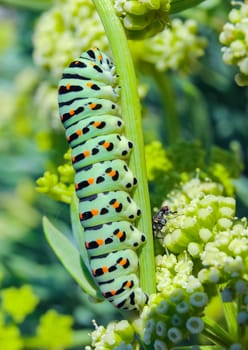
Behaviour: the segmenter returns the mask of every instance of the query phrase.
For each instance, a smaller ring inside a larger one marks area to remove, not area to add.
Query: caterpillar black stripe
[[[69,67],[65,69],[59,85],[59,107],[61,120],[66,130],[66,136],[69,144],[72,149],[72,162],[76,173],[75,178],[75,188],[79,201],[79,215],[81,223],[85,231],[85,244],[88,254],[92,274],[104,296],[117,307],[127,310],[141,309],[147,301],[147,295],[140,289],[138,274],[138,258],[135,250],[139,248],[145,241],[145,235],[138,230],[133,224],[141,212],[129,194],[137,182],[127,164],[133,144],[123,134],[123,122],[120,116],[118,104],[119,95],[118,78],[115,72],[115,67],[109,58],[97,48],[93,48],[84,53],[76,60],[71,63]]]

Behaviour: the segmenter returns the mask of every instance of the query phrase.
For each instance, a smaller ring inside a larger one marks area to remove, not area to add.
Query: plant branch
[[[137,88],[135,72],[125,33],[120,21],[116,14],[111,0],[93,0],[104,27],[111,47],[114,60],[120,78],[121,92],[121,103],[122,117],[125,123],[125,134],[129,140],[134,141],[134,148],[131,155],[129,164],[138,180],[138,188],[134,193],[133,197],[140,207],[142,211],[142,215],[137,224],[138,229],[146,234],[147,241],[145,245],[141,248],[139,256],[140,266],[140,275],[141,287],[146,293],[150,294],[155,292],[155,266],[153,248],[153,242],[151,213],[145,162],[142,127],[140,105]]]

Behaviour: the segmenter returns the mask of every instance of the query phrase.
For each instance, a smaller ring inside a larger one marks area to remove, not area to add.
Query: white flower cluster
[[[220,42],[225,46],[222,48],[223,56],[223,61],[227,64],[233,64],[238,66],[240,73],[236,75],[235,79],[238,85],[248,85],[248,3],[234,2],[234,4],[239,5],[239,8],[233,8],[229,14],[229,18],[230,22],[227,22],[224,26],[219,38]]]
[[[105,328],[102,326],[97,326],[95,322],[93,322],[96,329],[91,333],[92,341],[92,346],[86,346],[85,350],[102,350],[106,349],[111,350],[111,349],[116,350],[133,350],[136,348],[131,344],[133,344],[134,330],[127,320],[123,320],[119,322],[112,322]]]
[[[150,63],[154,64],[158,71],[165,71],[169,69],[175,70],[188,71],[200,56],[204,55],[204,49],[207,43],[206,39],[198,35],[197,36],[198,27],[196,21],[192,20],[183,21],[179,19],[173,19],[169,28],[167,28],[163,31],[152,38],[145,41],[145,54],[142,59]]]
[[[103,51],[108,48],[107,39],[102,25],[92,1],[88,0],[69,0],[65,2],[60,0],[57,4],[39,18],[34,35],[34,60],[36,64],[50,70],[55,79],[59,78],[63,70],[74,58],[79,56],[83,52],[94,46],[100,47]]]

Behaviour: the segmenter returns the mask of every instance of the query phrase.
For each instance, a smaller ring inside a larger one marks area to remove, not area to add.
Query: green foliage
[[[235,154],[222,149],[214,145],[208,154],[202,147],[199,142],[187,142],[183,141],[176,143],[164,150],[162,144],[156,141],[146,145],[146,157],[148,173],[148,177],[152,189],[151,198],[152,206],[158,207],[161,203],[161,192],[165,196],[174,188],[182,182],[186,182],[197,174],[199,178],[203,179],[208,178],[217,181],[223,185],[226,193],[230,196],[234,194],[234,186],[231,180],[239,177],[243,167],[242,164]]]
[[[94,284],[92,277],[89,273],[88,268],[85,262],[81,260],[80,253],[68,239],[49,222],[47,218],[44,218],[43,223],[44,231],[47,239],[50,245],[64,266],[77,282],[86,293],[90,295],[94,298],[98,297],[97,293],[98,291],[97,287]],[[81,234],[83,235],[83,231]]]
[[[20,350],[30,348],[39,348],[43,347],[47,349],[53,349],[70,347],[73,342],[73,329],[72,331],[73,320],[71,316],[61,315],[54,310],[49,310],[41,316],[34,335],[27,337],[22,334],[22,329],[26,319],[30,314],[34,313],[37,306],[40,300],[29,285],[24,285],[19,288],[11,287],[3,289],[0,293],[1,306],[0,309],[0,345],[2,349],[13,350]]]
[[[64,67],[75,57],[92,46],[113,54],[116,64],[120,64],[113,47],[113,40],[119,44],[119,54],[127,65],[126,47],[113,29],[113,37],[107,37],[94,5],[97,0],[61,0],[57,1],[3,0],[1,6],[0,44],[1,82],[0,96],[1,108],[0,135],[0,193],[1,199],[0,230],[1,285],[0,298],[0,348],[8,350],[81,348],[90,343],[89,334],[92,320],[98,318],[104,326],[96,326],[91,337],[92,344],[87,349],[179,349],[190,349],[196,343],[200,349],[247,349],[247,219],[238,217],[247,211],[247,120],[245,112],[246,92],[232,83],[235,71],[224,63],[238,67],[239,73],[234,77],[240,86],[247,84],[247,1],[232,4],[218,0],[128,1],[124,0],[108,1],[116,7],[118,17],[129,40],[129,44],[138,78],[147,88],[147,93],[142,102],[145,129],[146,161],[152,207],[159,207],[163,203],[172,209],[165,218],[166,224],[155,239],[156,291],[138,319],[125,321],[126,315],[120,316],[106,303],[96,303],[87,299],[68,276],[49,249],[41,234],[41,216],[53,217],[57,229],[45,218],[44,225],[47,238],[58,257],[83,290],[98,300],[102,299],[87,270],[88,263],[74,196],[74,174],[68,152],[62,165],[61,158],[66,149],[66,142],[58,117],[56,84]],[[129,65],[121,89],[131,90]],[[134,96],[130,96],[124,112],[138,103]],[[68,222],[70,215],[74,237],[70,237]],[[136,113],[131,113],[132,118],[131,129],[136,122]],[[144,277],[150,284],[151,274]],[[35,66],[30,55],[32,48]]]

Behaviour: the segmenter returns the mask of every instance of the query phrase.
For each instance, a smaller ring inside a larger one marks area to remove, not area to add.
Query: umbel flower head
[[[95,331],[93,331],[91,335],[92,339],[92,346],[87,346],[84,350],[92,350],[90,349],[101,350],[105,349],[112,350],[134,350],[136,346],[133,346],[134,338],[134,330],[131,324],[127,320],[123,320],[119,322],[111,322],[106,328],[102,326],[96,326],[98,325],[94,322],[95,327]]]
[[[223,61],[227,64],[232,64],[237,65],[239,69],[239,73],[235,77],[236,83],[241,86],[248,86],[248,3],[236,2],[232,2],[239,7],[232,9],[229,14],[229,18],[230,22],[227,22],[224,26],[219,38],[222,45],[224,45],[222,49],[223,55]]]
[[[180,189],[172,191],[163,205],[167,205],[172,210],[167,214],[165,226],[157,236],[165,251],[156,256],[156,271],[157,293],[151,296],[141,315],[140,326],[141,336],[145,344],[156,350],[171,349],[198,334],[204,334],[204,329],[209,326],[208,320],[205,316],[205,310],[213,296],[219,296],[218,289],[221,293],[221,303],[233,302],[237,306],[233,315],[233,322],[243,327],[240,334],[244,334],[248,321],[247,305],[248,291],[247,275],[248,267],[247,259],[248,237],[247,223],[246,219],[236,220],[235,215],[235,199],[223,195],[223,187],[219,184],[208,181],[202,182],[196,178],[182,185]],[[231,347],[224,349],[234,349],[236,345],[243,349],[242,345],[247,340],[236,332],[230,340]]]
[[[148,345],[152,345],[154,350],[165,350],[170,349],[177,344],[181,343],[185,339],[201,333],[204,327],[204,323],[201,317],[203,311],[208,302],[208,297],[206,293],[202,292],[198,292],[188,293],[181,288],[176,289],[168,296],[161,293],[154,295],[151,297],[141,316],[143,332],[142,336],[145,344]]]
[[[207,40],[197,34],[198,28],[197,22],[193,20],[188,20],[184,22],[180,19],[175,19],[171,21],[170,27],[165,29],[153,37],[144,41],[144,46],[145,54],[142,55],[142,59],[155,65],[155,68],[159,71],[165,71],[169,69],[183,71],[187,71],[191,68],[198,58],[204,54],[204,49],[206,46]]]
[[[71,62],[73,58],[78,57],[84,51],[88,50],[89,47],[96,46],[100,47],[104,51],[108,49],[107,39],[102,25],[92,1],[88,0],[69,0],[67,1],[59,0],[56,5],[46,12],[39,18],[34,35],[34,60],[36,64],[50,70],[55,79],[59,78],[64,68]]]
[[[142,39],[146,37],[150,37],[163,30],[167,23],[169,23],[169,18],[168,16],[170,8],[170,4],[171,0],[145,0],[147,1],[139,0],[113,0],[115,8],[117,13],[120,17],[122,21],[124,27],[129,38],[134,39]]]
[[[245,276],[247,268],[247,261],[246,254],[248,247],[248,232],[246,219],[237,220],[235,217],[235,210],[236,204],[234,198],[223,196],[223,189],[221,185],[211,182],[201,182],[196,178],[183,185],[180,191],[175,191],[169,195],[169,200],[165,203],[178,212],[167,222],[162,233],[163,237],[163,246],[171,252],[178,254],[182,254],[185,250],[193,260],[198,259],[198,277],[201,283],[222,283],[227,281],[231,278],[237,278]]]

